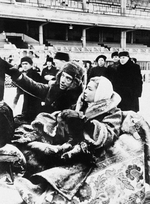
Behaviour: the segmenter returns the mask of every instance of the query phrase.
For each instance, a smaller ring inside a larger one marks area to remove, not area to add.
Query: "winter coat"
[[[74,83],[66,90],[62,90],[59,88],[59,84],[60,78],[61,73],[58,74],[56,83],[52,84],[50,88],[47,84],[39,83],[38,83],[28,77],[24,75],[22,75],[22,79],[18,80],[16,83],[24,90],[28,93],[38,98],[42,101],[46,103],[45,104],[41,110],[42,112],[46,112],[51,113],[55,111],[62,110],[68,108],[69,108],[76,103],[77,100],[82,91],[82,84],[78,85]]]
[[[24,100],[23,105],[22,112],[24,119],[25,120],[29,122],[29,123],[33,120],[34,120],[36,116],[39,112],[41,107],[41,100],[34,97],[25,92],[24,93]],[[27,76],[37,82],[41,82],[41,78],[40,74],[35,70],[31,69],[27,72]]]
[[[91,78],[97,76],[105,76],[106,68],[105,66],[101,67],[97,66],[92,68],[91,68],[88,78],[88,82],[90,79]]]
[[[49,82],[44,78],[47,74],[48,75],[54,76],[54,79],[58,71],[54,66],[51,66],[50,70],[48,67],[45,67],[42,71],[41,78],[42,76],[42,81],[45,85],[46,84]]]
[[[114,90],[120,95],[122,99],[121,102],[118,107],[119,107],[123,110],[128,110],[139,111],[139,102],[138,98],[141,96],[142,90],[142,77],[139,65],[136,64],[131,61],[131,59],[129,59],[126,64],[122,65],[120,64],[117,69],[117,85],[115,85]]]
[[[144,201],[144,196],[138,196],[142,193],[144,194],[144,179],[143,175],[145,170],[143,168],[144,161],[143,152],[146,154],[146,159],[149,154],[150,150],[144,150],[144,141],[149,144],[150,142],[148,135],[150,130],[148,124],[139,116],[132,112],[123,112],[119,109],[116,106],[120,100],[115,93],[112,98],[112,102],[105,101],[97,102],[90,107],[84,112],[86,116],[85,119],[84,140],[78,143],[80,146],[82,151],[77,152],[68,161],[64,160],[64,164],[60,163],[54,167],[40,172],[33,175],[29,180],[35,184],[39,184],[44,183],[50,190],[46,192],[46,195],[52,195],[52,200],[56,202],[62,199],[64,204],[70,203],[76,200],[78,204],[82,202],[86,204],[93,201],[100,203],[109,200],[110,204],[114,204],[115,200],[121,202],[124,204],[128,202],[133,195],[134,203],[137,198],[141,201]],[[32,186],[29,181],[21,180],[22,185],[19,186],[19,191],[26,194],[32,191]],[[73,118],[77,115],[70,111],[70,115],[67,115],[68,118]],[[79,100],[78,109],[79,111],[83,106],[82,101]],[[110,195],[110,189],[114,189],[114,193]],[[143,142],[143,146],[142,144],[140,136],[140,131]],[[55,191],[51,190],[51,186],[52,186]],[[30,187],[27,188],[28,183]],[[42,199],[48,199],[46,197]]]
[[[115,89],[117,81],[117,69],[119,65],[119,62],[115,62],[117,63],[114,63],[110,65],[107,67],[105,77],[109,79],[110,80],[112,84],[114,89]]]
[[[14,132],[14,124],[13,113],[11,109],[6,103],[2,102],[0,102],[0,147],[4,146],[5,144],[10,143],[12,138],[13,138]]]

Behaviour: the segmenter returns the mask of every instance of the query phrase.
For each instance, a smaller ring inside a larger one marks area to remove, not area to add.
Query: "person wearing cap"
[[[62,52],[56,52],[56,53],[53,60],[56,68],[59,72],[60,71],[65,63],[70,61],[70,57],[68,53]]]
[[[89,82],[90,78],[97,76],[105,76],[106,70],[106,66],[105,65],[107,57],[104,55],[99,55],[95,60],[97,64],[97,66],[92,68],[89,75],[88,80]]]
[[[14,68],[8,69],[6,71],[7,74],[11,76],[12,80],[21,88],[29,94],[38,98],[45,103],[41,111],[42,112],[52,113],[52,112],[69,108],[76,103],[77,100],[82,91],[82,83],[83,69],[77,64],[73,62],[69,62],[65,63],[61,71],[57,74],[55,83],[51,84],[51,86],[48,86],[48,84],[38,83],[33,80],[26,75],[20,73],[18,69]]]
[[[115,89],[117,77],[117,69],[119,65],[120,61],[119,63],[119,53],[116,51],[112,53],[111,56],[112,60],[113,60],[112,64],[108,65],[107,69],[106,70],[106,74],[105,76],[111,81],[114,88]]]
[[[23,94],[24,100],[23,99],[22,111],[20,115],[15,116],[14,121],[15,119],[15,127],[17,127],[21,125],[22,124],[26,123],[30,123],[35,117],[39,111],[41,106],[41,100],[37,99],[36,98],[21,90],[20,87],[17,87],[17,94],[15,98],[14,99],[14,107],[13,105],[14,109],[17,103],[17,98],[19,101],[19,97],[22,93]],[[33,67],[33,62],[31,58],[27,56],[26,56],[22,58],[20,63],[21,67],[19,69],[23,74],[28,76],[30,78],[38,82],[41,82],[42,79],[40,75]]]
[[[117,86],[115,87],[115,91],[121,96],[122,100],[119,106],[122,110],[132,110],[136,112],[139,111],[139,97],[141,97],[142,91],[142,77],[140,68],[138,64],[133,63],[133,62],[130,57],[129,52],[125,51],[120,51],[119,54],[120,64],[117,69]]]
[[[75,109],[67,109],[63,110],[56,116],[55,123],[52,125],[57,127],[54,135],[51,140],[51,144],[47,143],[43,143],[43,141],[34,141],[27,144],[28,149],[32,152],[36,152],[34,159],[37,160],[38,166],[34,166],[34,162],[29,162],[30,169],[29,167],[26,173],[28,178],[33,168],[34,173],[40,171],[40,168],[37,167],[41,165],[41,161],[45,169],[51,166],[59,164],[62,162],[60,159],[71,158],[73,154],[77,154],[82,151],[81,147],[83,143],[88,144],[92,146],[91,148],[97,148],[104,145],[108,145],[105,143],[112,141],[119,136],[120,130],[120,125],[122,122],[122,115],[121,111],[117,106],[121,99],[119,95],[113,91],[112,83],[105,77],[101,76],[102,77],[95,77],[91,78],[88,84],[86,89],[82,92],[78,99]],[[102,125],[100,128],[103,133],[99,133],[99,142],[98,144],[97,132],[98,128],[97,123],[102,123],[106,120],[106,127]],[[44,126],[43,130],[51,130],[52,126],[51,122],[42,125]],[[83,129],[91,137],[88,139],[83,137]],[[87,154],[83,160],[90,162],[90,159]],[[39,121],[38,119],[37,122],[36,128],[38,127]],[[95,123],[91,122],[95,120]],[[36,123],[34,122],[34,128]],[[108,138],[106,140],[106,134]],[[40,155],[40,158],[37,156]],[[49,163],[46,162],[49,161]]]
[[[42,82],[46,84],[51,80],[54,80],[58,71],[54,65],[53,58],[49,56],[47,56],[46,61],[43,67],[44,67],[41,74],[42,80],[43,78]]]
[[[20,179],[19,184],[20,182],[19,189],[28,190],[25,196],[23,199],[29,200],[28,194],[32,200],[33,201],[40,199],[41,193],[36,193],[37,187],[43,192],[40,185],[44,178],[47,182],[45,183],[47,188],[53,186],[55,191],[57,187],[57,192],[61,193],[72,200],[73,194],[74,196],[81,186],[82,185],[78,185],[84,178],[89,176],[88,172],[91,167],[95,167],[89,172],[91,173],[99,169],[98,165],[101,160],[101,156],[109,159],[109,148],[113,146],[114,142],[119,138],[120,131],[120,127],[122,122],[122,115],[121,111],[117,106],[121,99],[119,95],[113,91],[112,83],[105,77],[101,76],[102,77],[95,77],[91,78],[84,92],[80,96],[78,101],[77,106],[75,111],[71,110],[65,110],[61,112],[60,116],[60,120],[65,121],[65,125],[67,126],[66,120],[73,129],[73,133],[70,129],[69,141],[66,134],[65,137],[59,138],[59,143],[62,138],[62,145],[53,145],[45,143],[35,142],[31,142],[28,144],[33,150],[38,151],[41,156],[43,152],[46,158],[43,164],[43,168],[45,166],[46,170],[34,174],[29,180],[25,179]],[[85,134],[79,132],[79,124],[83,122],[81,129],[83,128]],[[71,144],[65,150],[63,149],[65,140],[66,140],[66,144]],[[63,187],[58,184],[63,183]],[[80,121],[78,125],[77,124],[78,119]],[[56,153],[52,152],[57,149]],[[35,190],[36,191],[31,187],[35,186]],[[106,176],[105,179],[106,180],[109,176]],[[33,184],[36,182],[37,186]],[[29,183],[28,186],[25,184]],[[61,157],[63,159],[58,159]],[[113,175],[110,176],[112,178]]]

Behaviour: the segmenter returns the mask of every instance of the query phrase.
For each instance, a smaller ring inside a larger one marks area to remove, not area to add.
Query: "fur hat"
[[[22,58],[21,59],[21,63],[24,62],[28,62],[31,66],[33,63],[33,62],[31,58],[27,56],[26,56]]]
[[[47,62],[52,62],[53,64],[53,58],[49,56],[47,56],[46,61]]]
[[[113,58],[115,56],[119,56],[119,53],[116,51],[111,54],[111,58]]]
[[[70,61],[70,57],[68,53],[61,52],[57,52],[54,57],[54,59],[63,60],[67,62]]]
[[[126,57],[130,57],[129,54],[129,52],[127,51],[122,51],[120,52],[119,53],[119,57],[126,56]]]
[[[73,81],[70,87],[70,89],[75,89],[73,88],[77,87],[82,84],[82,80],[83,74],[84,72],[82,67],[78,64],[74,62],[70,61],[71,62],[66,62],[61,71],[59,72],[58,73],[56,77],[56,81],[58,85],[60,83],[60,79],[62,72],[65,72],[73,77]]]
[[[80,82],[83,76],[83,71],[82,67],[81,67],[77,64],[74,62],[67,62],[64,66],[62,70],[62,72],[65,72],[73,77],[73,79],[79,82],[79,80]]]
[[[99,59],[102,58],[103,58],[105,62],[107,58],[105,55],[99,55],[96,59],[95,61],[98,62]]]

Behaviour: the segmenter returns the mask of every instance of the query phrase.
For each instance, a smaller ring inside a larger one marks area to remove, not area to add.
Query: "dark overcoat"
[[[118,107],[119,107],[123,110],[128,110],[139,111],[139,99],[137,99],[141,96],[142,92],[142,77],[139,65],[132,62],[131,59],[129,59],[126,64],[122,65],[120,64],[117,69],[117,82],[114,88],[115,91],[121,96],[122,100]]]

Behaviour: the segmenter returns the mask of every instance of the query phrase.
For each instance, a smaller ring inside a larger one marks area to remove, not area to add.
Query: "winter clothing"
[[[115,56],[119,56],[119,53],[116,51],[111,54],[111,58],[113,58]]]
[[[31,66],[33,63],[33,62],[31,58],[31,57],[26,56],[22,58],[21,59],[21,63],[24,62],[28,62]]]
[[[79,81],[78,82],[75,78],[73,81],[70,86],[67,90],[62,90],[59,88],[60,78],[63,71],[63,68],[62,71],[58,73],[57,78],[55,83],[50,86],[52,87],[48,87],[48,85],[36,82],[23,74],[22,73],[21,79],[17,80],[16,82],[18,86],[27,92],[40,99],[45,102],[45,105],[41,111],[51,113],[57,110],[62,110],[66,108],[70,108],[73,104],[75,104],[78,97],[82,91],[82,85],[81,80]],[[78,66],[76,64],[76,69],[83,69]],[[70,63],[68,62],[69,63],[68,66],[70,66]],[[10,73],[10,70],[7,71]]]
[[[98,62],[99,59],[102,58],[103,58],[105,62],[107,58],[105,55],[99,55],[96,59],[95,61]]]
[[[53,58],[49,56],[47,56],[46,61],[47,63],[48,61],[53,63]]]
[[[118,62],[114,62],[108,66],[106,70],[105,77],[109,79],[111,82],[113,86],[114,91],[117,83],[117,69],[120,63],[118,60]]]
[[[4,93],[4,89],[5,75],[5,70],[10,68],[11,67],[13,66],[1,58],[0,59],[0,101],[3,100]]]
[[[4,92],[5,74],[5,69],[8,69],[13,66],[11,65],[5,61],[1,58],[0,59],[0,147],[4,146],[5,144],[10,143],[13,136],[14,130],[14,126],[13,113],[11,109],[3,100]]]
[[[6,103],[2,102],[0,104],[0,147],[4,146],[5,144],[10,143],[12,138],[13,138],[14,130],[14,124],[13,113],[11,109]]]
[[[130,57],[129,54],[130,53],[126,51],[123,51],[119,52],[119,57],[123,56]]]
[[[39,198],[43,199],[41,203],[50,198],[49,202],[56,203],[63,199],[64,204],[76,200],[85,204],[88,202],[97,201],[101,203],[108,200],[110,204],[114,204],[116,201],[125,204],[132,198],[136,200],[144,201],[144,196],[139,196],[145,194],[145,181],[143,176],[144,172],[144,152],[145,152],[146,159],[150,152],[149,147],[150,141],[149,137],[150,129],[148,125],[140,116],[133,112],[122,112],[117,106],[121,100],[119,95],[113,91],[109,81],[100,77],[99,82],[100,83],[104,81],[107,86],[109,93],[104,99],[101,98],[101,94],[94,99],[96,100],[86,107],[84,102],[82,93],[79,98],[75,112],[72,110],[65,110],[62,112],[60,117],[64,120],[64,135],[59,139],[65,139],[67,132],[75,141],[74,148],[64,153],[64,152],[55,153],[52,157],[55,162],[55,167],[40,172],[33,175],[30,179],[35,185],[25,179],[19,179],[16,183],[17,188],[24,201],[29,199],[38,204]],[[72,132],[73,127],[75,132],[78,126],[72,125],[72,123],[67,124],[69,120],[82,122],[83,135],[76,140],[78,136]],[[37,148],[38,143],[28,143],[35,151],[39,150],[45,154],[51,156],[45,143]],[[57,163],[57,159],[62,154],[67,154],[68,156],[65,160],[61,160]],[[98,92],[103,90],[103,88],[99,83]],[[114,195],[110,194],[110,189],[113,189]],[[148,144],[144,151],[145,141]],[[51,161],[51,157],[47,157],[47,161]],[[120,185],[124,187],[120,192]],[[43,189],[45,194],[41,194]],[[45,191],[45,189],[50,189],[49,191]],[[43,183],[44,188],[41,187]],[[97,78],[95,82],[97,83]]]
[[[105,76],[106,72],[106,67],[105,66],[101,67],[98,66],[91,68],[88,80],[89,83],[90,78],[97,76]]]
[[[54,57],[54,59],[63,60],[67,62],[70,61],[70,58],[68,53],[61,52],[57,52]]]
[[[122,110],[132,110],[136,112],[139,111],[139,99],[137,99],[141,96],[142,90],[142,77],[139,65],[132,62],[130,58],[129,59],[126,64],[122,65],[120,64],[117,69],[117,81],[114,87],[114,90],[121,96],[122,100],[119,106]]]
[[[53,79],[55,79],[56,75],[58,72],[58,71],[53,65],[49,68],[47,65],[42,71],[42,72],[41,76],[43,80],[41,81],[45,84],[46,84],[49,82],[43,77],[47,75],[53,76]]]
[[[95,67],[92,67],[89,73],[88,80],[87,80],[89,83],[90,78],[97,76],[105,76],[106,71],[106,67],[105,66],[101,66],[101,68],[99,65]],[[106,56],[104,55],[99,55],[96,59],[95,61],[98,62],[99,59],[102,58],[103,58],[105,62],[106,60]]]
[[[83,71],[76,63],[70,62],[71,63],[66,63],[63,68],[63,71],[67,73],[72,76],[74,80],[80,83],[81,83],[83,75]]]
[[[25,92],[23,92],[24,96],[23,107],[22,106],[22,111],[21,115],[18,115],[14,118],[15,122],[15,128],[21,125],[22,124],[31,123],[35,118],[40,111],[41,109],[41,101],[40,99],[33,96]],[[39,73],[35,70],[31,68],[26,74],[27,76],[37,82],[41,82],[41,77]]]

